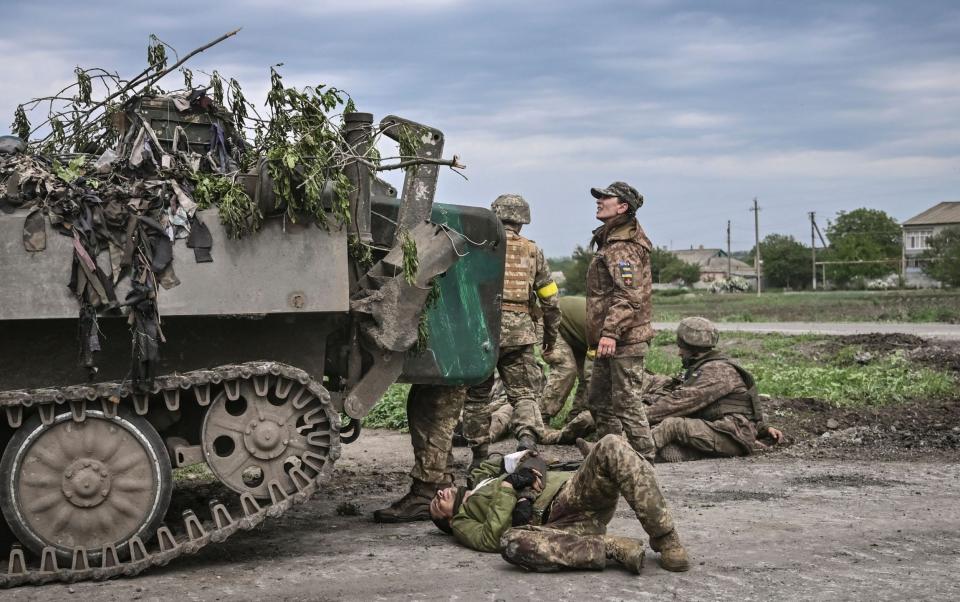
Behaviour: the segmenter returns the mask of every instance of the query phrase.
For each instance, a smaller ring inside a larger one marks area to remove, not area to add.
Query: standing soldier
[[[414,466],[410,474],[412,482],[409,492],[390,506],[374,511],[374,521],[384,523],[409,522],[430,519],[429,504],[436,491],[453,486],[453,476],[450,472],[452,455],[452,435],[462,408],[465,391],[463,387],[414,384],[410,389],[407,399],[407,415],[414,455]]]
[[[556,341],[560,316],[557,306],[558,288],[551,278],[549,268],[541,250],[536,244],[520,235],[521,226],[530,223],[530,209],[525,200],[518,194],[503,194],[493,202],[491,208],[504,225],[507,241],[502,307],[500,350],[497,369],[513,409],[512,428],[521,449],[535,448],[543,424],[535,394],[539,389],[534,379],[535,372],[539,370],[533,351],[537,338],[535,325],[531,313],[538,302],[543,314],[543,331],[542,344],[544,352],[548,352]],[[495,377],[491,374],[487,380],[468,389],[464,409],[464,436],[472,443],[473,465],[477,466],[486,458],[488,450],[489,417],[488,406]]]
[[[656,452],[641,397],[644,379],[644,357],[655,334],[651,324],[651,306],[652,284],[650,261],[651,244],[634,215],[643,202],[643,197],[629,184],[617,181],[605,188],[591,188],[591,194],[596,200],[596,218],[604,224],[594,231],[591,243],[597,247],[587,272],[587,343],[596,353],[587,405],[594,412],[598,436],[623,433],[632,447],[651,462]]]

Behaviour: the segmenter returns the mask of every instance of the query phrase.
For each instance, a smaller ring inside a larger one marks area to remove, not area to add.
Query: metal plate
[[[182,284],[172,289],[159,291],[161,316],[216,315],[245,315],[283,313],[343,312],[348,310],[347,236],[345,231],[328,232],[312,225],[293,225],[282,218],[267,219],[261,231],[240,240],[230,240],[221,225],[216,210],[200,212],[213,237],[212,263],[196,263],[191,249],[180,239],[174,245],[174,269]],[[22,230],[26,211],[0,216],[0,320],[77,318],[79,305],[67,287],[70,275],[72,242],[47,226],[47,250],[33,253],[25,251],[22,244]],[[97,260],[109,274],[109,258],[103,252]],[[128,287],[126,277],[118,287],[118,298],[122,299]]]

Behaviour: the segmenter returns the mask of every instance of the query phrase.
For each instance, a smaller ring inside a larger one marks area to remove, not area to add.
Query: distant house
[[[671,250],[670,252],[683,261],[699,266],[700,272],[700,281],[696,286],[701,287],[708,287],[713,281],[727,277],[728,267],[732,276],[739,276],[747,280],[751,285],[755,287],[756,275],[754,268],[742,261],[728,256],[724,250],[704,248],[701,244],[700,248],[685,250]]]
[[[947,227],[960,226],[960,202],[942,202],[913,217],[902,223],[903,239],[903,269],[905,284],[909,286],[939,286],[940,283],[932,279],[922,272],[922,261],[920,257],[929,246],[928,239]]]

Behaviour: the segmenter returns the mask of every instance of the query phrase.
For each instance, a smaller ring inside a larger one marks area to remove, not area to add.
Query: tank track
[[[116,416],[118,404],[131,402],[136,415],[148,413],[152,397],[162,396],[166,409],[177,410],[181,403],[194,402],[203,407],[212,402],[211,388],[222,383],[229,397],[231,389],[236,390],[241,380],[252,379],[258,390],[267,388],[271,375],[291,382],[282,393],[278,383],[277,394],[285,398],[293,391],[293,403],[303,395],[308,394],[319,400],[329,423],[331,434],[328,453],[322,466],[307,464],[316,475],[312,477],[298,466],[289,473],[297,491],[287,492],[278,482],[270,481],[270,504],[264,505],[249,493],[237,494],[242,516],[233,516],[225,504],[213,499],[208,501],[207,520],[202,521],[194,510],[183,511],[183,528],[175,531],[163,524],[158,530],[151,550],[139,536],[129,540],[129,559],[120,560],[115,549],[109,546],[103,549],[100,562],[93,566],[85,548],[74,548],[70,568],[59,566],[55,548],[45,547],[37,564],[29,565],[24,551],[17,543],[11,548],[5,572],[0,566],[0,588],[51,583],[97,580],[136,575],[151,567],[165,565],[182,555],[195,553],[209,544],[222,542],[239,530],[250,530],[268,518],[278,517],[294,505],[304,503],[330,476],[333,464],[340,454],[340,418],[326,389],[302,370],[277,362],[252,362],[157,377],[149,394],[136,394],[126,383],[110,383],[0,392],[0,404],[12,429],[21,426],[26,408],[36,407],[43,424],[49,424],[67,407],[75,421],[83,421],[88,410],[102,411],[108,417]]]

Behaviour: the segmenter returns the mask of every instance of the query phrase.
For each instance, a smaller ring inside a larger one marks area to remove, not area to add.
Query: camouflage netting
[[[341,224],[349,223],[349,184],[341,169],[352,157],[340,134],[341,118],[331,114],[338,106],[351,111],[353,104],[340,90],[318,86],[301,90],[284,87],[279,73],[271,68],[271,88],[267,96],[268,116],[261,119],[232,78],[224,91],[224,80],[214,71],[207,86],[193,86],[193,72],[183,67],[184,89],[168,93],[157,87],[161,79],[191,56],[232,34],[191,53],[168,69],[164,43],[151,36],[147,70],[128,81],[101,69],[76,69],[77,83],[47,98],[34,99],[17,108],[12,128],[22,140],[46,132],[25,145],[8,136],[0,148],[0,211],[24,213],[24,249],[29,252],[44,252],[47,228],[74,240],[73,266],[69,285],[80,305],[79,361],[95,375],[94,353],[99,350],[97,315],[110,312],[127,314],[133,335],[132,381],[142,388],[150,385],[162,335],[157,307],[159,289],[179,285],[172,261],[173,245],[180,241],[194,248],[196,262],[212,261],[210,233],[197,211],[215,206],[229,236],[239,237],[257,229],[263,220],[261,209],[242,184],[247,170],[268,181],[290,219],[307,219],[326,225],[328,214]],[[39,107],[48,109],[45,121],[33,128],[27,117]],[[123,300],[116,297],[117,284],[129,277],[131,290]],[[95,100],[93,90],[103,85],[103,99]]]

